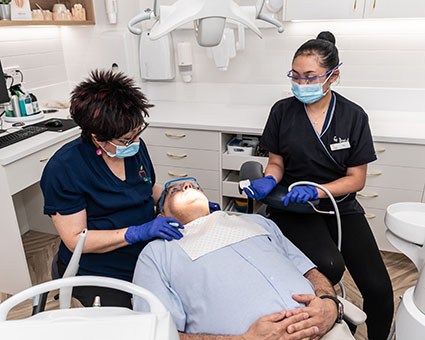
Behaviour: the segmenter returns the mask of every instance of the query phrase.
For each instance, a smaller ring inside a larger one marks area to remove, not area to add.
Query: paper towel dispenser
[[[171,35],[170,33],[156,40],[151,40],[149,37],[150,32],[143,32],[140,39],[139,56],[140,64],[141,78],[147,80],[171,80],[175,78],[175,61],[173,43]]]

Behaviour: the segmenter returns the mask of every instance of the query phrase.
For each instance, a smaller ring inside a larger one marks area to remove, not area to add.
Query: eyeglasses
[[[118,141],[123,144],[127,147],[133,143],[149,125],[149,123],[145,122],[142,126],[139,132],[134,136],[130,139],[124,139],[114,138]]]
[[[327,76],[333,72],[335,70],[340,67],[343,63],[342,62],[336,66],[332,69],[328,71],[324,74],[312,77],[302,77],[293,75],[293,70],[290,70],[287,75],[287,76],[293,80],[297,81],[298,80],[305,80],[307,84],[311,83],[320,78]]]
[[[197,178],[191,177],[187,177],[185,178],[181,178],[169,181],[165,183],[164,188],[164,189],[161,194],[160,207],[160,212],[164,211],[163,210],[163,206],[165,198],[167,195],[172,196],[178,192],[182,191],[189,188],[202,191],[202,190],[199,184],[196,179]]]

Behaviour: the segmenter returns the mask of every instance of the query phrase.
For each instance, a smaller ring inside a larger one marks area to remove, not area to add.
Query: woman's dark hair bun
[[[334,35],[331,32],[327,31],[323,31],[319,33],[316,39],[320,39],[328,41],[335,45],[336,43],[336,39]]]

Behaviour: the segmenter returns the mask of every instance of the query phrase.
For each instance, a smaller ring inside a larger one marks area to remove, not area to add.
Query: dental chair
[[[59,337],[64,340],[72,340],[77,339],[86,340],[100,339],[105,340],[115,340],[122,337],[129,338],[137,337],[144,340],[178,340],[179,336],[173,319],[160,300],[149,291],[141,287],[126,281],[106,277],[94,276],[75,276],[78,270],[80,259],[87,233],[86,228],[80,235],[78,242],[62,279],[57,279],[34,286],[15,295],[0,304],[0,339],[6,339],[21,340],[30,338],[34,340],[55,340]],[[72,289],[76,286],[94,286],[111,288],[121,290],[134,295],[142,297],[150,306],[150,313],[134,311],[124,307],[104,307],[96,306],[88,308],[78,308],[70,309],[72,294]],[[13,307],[30,298],[36,301],[32,316],[26,319],[6,321],[8,313]],[[39,304],[44,300],[44,305],[48,292],[59,288],[59,310],[42,312],[45,308]]]
[[[278,184],[261,202],[266,205],[278,209],[284,209],[291,212],[308,214],[317,213],[334,214],[337,220],[338,234],[337,246],[339,251],[341,251],[342,234],[339,210],[333,197],[327,189],[316,183],[304,181],[295,183],[288,187],[288,188]],[[286,208],[280,200],[284,196],[296,185],[312,185],[320,188],[326,192],[328,196],[334,204],[335,212],[325,212],[318,210],[319,199],[313,200],[306,203],[289,203]],[[348,323],[356,327],[360,325],[366,321],[366,314],[360,309],[349,301],[345,299],[346,293],[342,282],[337,283],[341,289],[342,296],[338,296],[344,307],[344,320]],[[261,163],[254,161],[248,161],[243,163],[240,169],[239,183],[239,190],[242,194],[242,188],[248,186],[251,181],[262,178],[263,176],[263,167]],[[253,199],[248,196],[248,213],[253,213]]]
[[[395,328],[396,340],[423,340],[425,337],[425,236],[425,203],[411,202],[401,202],[390,205],[387,209],[385,216],[385,223],[387,227],[386,236],[390,243],[412,260],[419,272],[419,277],[416,286],[407,289],[402,298],[396,313]],[[388,338],[391,339],[394,329]]]

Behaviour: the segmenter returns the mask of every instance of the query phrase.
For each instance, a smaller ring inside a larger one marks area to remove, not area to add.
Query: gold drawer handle
[[[354,4],[353,11],[355,12],[357,8],[357,0],[354,0]]]
[[[188,177],[188,174],[184,173],[186,174],[176,174],[170,171],[168,171],[168,175],[175,177]]]
[[[181,155],[173,154],[168,152],[166,153],[168,157],[177,158],[184,158],[188,156],[187,154],[179,154]]]
[[[372,219],[376,218],[376,215],[372,215],[374,214],[370,215],[366,215],[364,216],[368,219]]]
[[[178,134],[180,135],[173,134],[166,132],[165,131],[165,136],[173,138],[182,138],[186,137],[186,134]]]
[[[386,151],[386,149],[384,148],[380,148],[382,149],[375,149],[375,152],[378,153],[382,153]]]
[[[50,158],[51,157],[46,158],[43,158],[38,161],[42,163],[43,162],[44,162],[48,161]]]
[[[383,172],[379,171],[377,172],[367,173],[368,176],[379,176],[383,174]]]
[[[373,10],[377,9],[376,8],[376,1],[378,0],[374,0],[373,5]]]
[[[376,193],[372,194],[367,194],[357,193],[357,196],[361,197],[370,198],[374,198],[379,197],[379,194]]]

